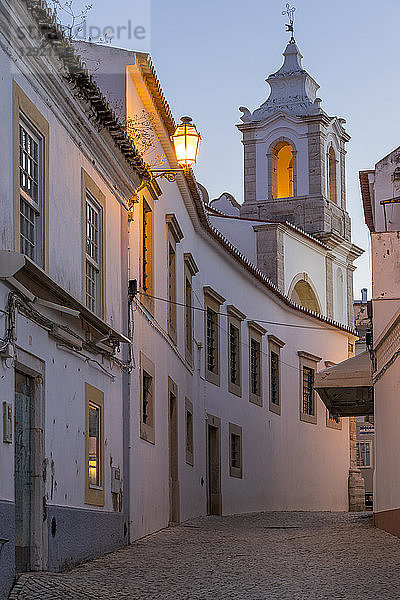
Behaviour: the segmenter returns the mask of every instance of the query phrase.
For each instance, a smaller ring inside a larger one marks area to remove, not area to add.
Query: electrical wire
[[[328,329],[337,330],[327,324],[327,327],[317,326],[309,326],[292,324],[288,323],[284,323],[273,321],[265,320],[257,318],[250,318],[246,317],[245,321],[253,321],[266,324],[304,329],[321,330],[325,331]],[[188,305],[187,304],[160,297],[154,296],[141,291],[137,293],[156,300],[175,305],[203,312],[207,312],[207,308],[202,307],[196,307]],[[219,312],[218,314],[221,316],[230,316],[229,313],[225,313]]]

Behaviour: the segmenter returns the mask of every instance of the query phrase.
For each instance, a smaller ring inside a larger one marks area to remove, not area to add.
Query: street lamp
[[[181,117],[181,123],[178,124],[174,133],[170,138],[173,143],[177,161],[180,167],[179,169],[150,169],[151,174],[153,179],[160,177],[167,179],[170,183],[176,181],[176,176],[178,172],[188,173],[191,167],[195,165],[197,161],[198,153],[201,139],[201,135],[197,130],[196,125],[192,123],[192,117]]]

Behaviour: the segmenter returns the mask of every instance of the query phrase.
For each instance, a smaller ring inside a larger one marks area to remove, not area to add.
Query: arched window
[[[298,304],[304,307],[317,313],[321,312],[319,304],[317,297],[312,288],[308,282],[304,280],[301,280],[296,283],[294,287],[291,295],[291,299]]]
[[[328,171],[329,193],[329,198],[332,202],[337,203],[337,172],[336,174],[337,168],[337,164],[335,152],[331,145],[328,152]]]
[[[293,169],[293,149],[289,142],[284,141],[280,141],[272,148],[272,161],[271,178],[272,176],[271,187],[272,195],[273,199],[292,197],[294,196],[294,189],[293,180],[294,176]]]

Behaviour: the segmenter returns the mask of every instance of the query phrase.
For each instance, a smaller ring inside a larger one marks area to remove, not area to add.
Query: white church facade
[[[355,350],[351,308],[353,260],[362,252],[351,243],[350,222],[346,209],[344,167],[347,135],[340,120],[326,116],[315,99],[317,85],[302,68],[296,44],[288,44],[282,69],[269,78],[272,97],[253,113],[244,109],[241,125],[245,153],[244,202],[240,205],[227,192],[213,202],[192,174],[178,173],[175,182],[152,178],[147,166],[153,154],[164,157],[163,168],[178,168],[170,137],[176,126],[149,55],[80,43],[88,70],[94,57],[98,66],[91,76],[72,48],[61,51],[57,44],[48,65],[39,55],[28,64],[20,60],[11,32],[7,47],[15,59],[0,92],[2,119],[10,124],[4,144],[7,152],[0,164],[6,192],[2,198],[0,295],[5,335],[0,350],[1,390],[5,406],[0,449],[0,539],[6,540],[0,558],[0,598],[5,597],[15,574],[27,570],[60,570],[190,517],[270,510],[347,510],[355,507],[357,473],[351,420],[330,415],[312,386],[317,371],[346,359]],[[41,158],[41,225],[35,232],[43,250],[29,255],[22,200],[39,214],[20,178],[23,167],[19,152],[25,138],[16,135],[18,124],[42,150],[30,159]],[[141,157],[119,127],[117,116],[125,123],[146,113],[156,136],[153,147]],[[38,20],[53,19],[49,12],[37,15],[20,0],[14,17],[39,35]],[[21,440],[29,428],[27,420],[37,423],[25,441],[30,450],[21,464]],[[36,469],[34,493],[28,493],[27,462]],[[27,424],[23,431],[12,425],[17,412]],[[1,49],[1,61],[8,66],[8,55]]]

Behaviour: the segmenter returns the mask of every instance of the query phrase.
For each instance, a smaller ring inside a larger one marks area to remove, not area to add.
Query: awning
[[[374,395],[372,377],[372,364],[368,351],[365,351],[360,354],[341,363],[323,370],[316,374],[314,388],[318,393],[329,411],[335,416],[349,416],[374,415]]]

